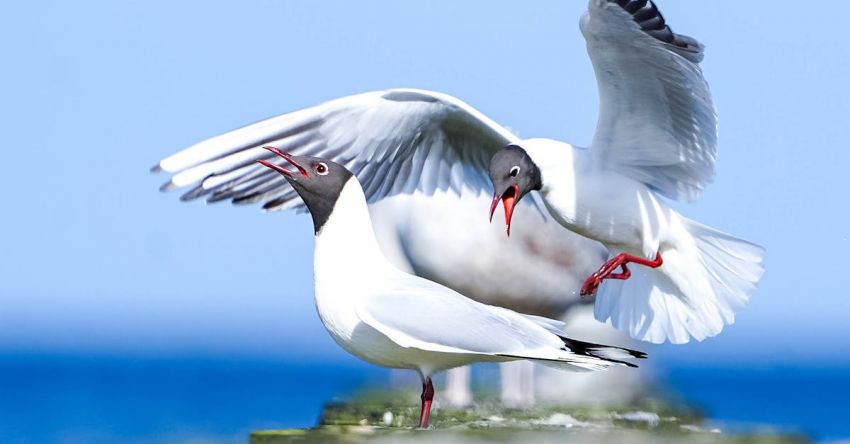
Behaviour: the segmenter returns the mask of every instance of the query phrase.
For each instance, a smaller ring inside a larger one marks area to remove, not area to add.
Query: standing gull
[[[602,370],[615,365],[635,367],[624,359],[645,358],[643,352],[577,341],[564,336],[561,322],[541,317],[520,314],[506,309],[476,302],[442,285],[398,270],[385,258],[375,238],[364,193],[357,179],[344,167],[329,160],[306,156],[293,156],[273,148],[268,148],[297,169],[293,172],[265,160],[258,161],[281,174],[301,197],[313,217],[315,238],[314,271],[316,305],[321,320],[335,341],[349,352],[369,362],[391,368],[416,370],[422,378],[422,406],[419,427],[427,427],[434,390],[430,376],[439,371],[476,362],[501,362],[526,359],[562,369],[576,371]]]
[[[287,181],[253,162],[258,159],[277,161],[262,146],[269,143],[297,155],[315,155],[335,160],[354,173],[363,185],[378,242],[384,254],[398,268],[449,287],[477,301],[535,315],[558,318],[581,301],[577,291],[582,279],[606,258],[601,244],[569,233],[537,209],[530,199],[519,204],[532,210],[516,215],[520,223],[509,242],[498,227],[488,226],[480,213],[491,203],[486,168],[490,157],[507,144],[520,139],[462,101],[441,93],[409,89],[397,89],[350,96],[262,121],[201,142],[160,161],[153,169],[174,174],[160,189],[166,191],[188,187],[181,200],[205,199],[210,203],[229,201],[237,205],[260,203],[265,211],[304,210],[304,205]],[[503,402],[514,407],[534,403],[533,390],[518,390],[529,383],[509,375],[532,373],[525,363],[503,364]],[[449,371],[449,401],[458,406],[472,403],[468,369],[457,368]],[[472,261],[466,254],[473,251],[479,252]],[[505,262],[504,255],[510,255],[514,260]]]

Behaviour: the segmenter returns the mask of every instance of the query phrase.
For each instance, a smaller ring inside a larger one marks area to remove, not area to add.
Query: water
[[[388,371],[367,364],[351,363],[310,365],[288,362],[200,359],[151,359],[0,356],[0,443],[25,442],[245,442],[249,431],[262,428],[304,427],[315,424],[324,402],[363,386],[386,380]],[[823,369],[792,367],[761,369],[731,368],[703,368],[695,367],[673,369],[666,374],[667,383],[724,425],[772,424],[786,430],[803,432],[818,439],[850,438],[850,427],[844,407],[850,391],[850,369]]]
[[[246,442],[249,431],[257,429],[307,426],[315,424],[324,402],[341,393],[347,393],[386,371],[370,366],[310,365],[280,362],[252,362],[197,359],[153,360],[94,358],[8,358],[0,359],[0,442],[182,442],[187,441]]]
[[[850,414],[846,411],[850,397],[850,368],[831,368],[790,366],[751,368],[710,366],[704,367],[688,367],[671,370],[664,378],[667,384],[679,392],[684,399],[704,409],[706,416],[719,420],[725,429],[734,428],[752,429],[754,425],[774,425],[785,431],[801,433],[819,440],[850,439]]]

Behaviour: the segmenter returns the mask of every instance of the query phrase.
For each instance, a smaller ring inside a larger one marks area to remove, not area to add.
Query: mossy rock
[[[362,395],[354,402],[333,402],[325,406],[318,425],[314,428],[258,431],[251,434],[250,444],[315,443],[333,442],[346,443],[375,442],[448,443],[483,443],[487,442],[560,443],[567,441],[580,443],[613,442],[680,443],[750,443],[754,444],[805,443],[810,441],[803,437],[770,432],[755,434],[727,434],[705,425],[698,412],[683,406],[672,406],[652,399],[619,406],[545,406],[526,409],[505,409],[495,402],[486,402],[467,409],[444,408],[436,404],[431,416],[431,427],[427,430],[417,430],[419,407],[417,396],[411,393],[372,394]]]

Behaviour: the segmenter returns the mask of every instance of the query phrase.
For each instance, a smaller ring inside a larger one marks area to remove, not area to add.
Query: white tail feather
[[[635,264],[630,265],[632,276],[626,281],[606,280],[600,287],[595,306],[595,316],[600,322],[610,320],[615,328],[628,332],[633,338],[655,343],[671,342],[677,344],[686,343],[692,338],[699,341],[718,334],[724,327],[734,322],[736,312],[745,306],[763,273],[762,258],[764,250],[760,247],[685,218],[680,218],[680,242],[668,249],[662,249],[664,264],[655,269]]]

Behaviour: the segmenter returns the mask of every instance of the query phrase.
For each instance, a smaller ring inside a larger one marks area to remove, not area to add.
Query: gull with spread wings
[[[763,273],[763,248],[688,219],[677,212],[660,196],[684,202],[693,201],[714,177],[716,150],[716,118],[709,91],[698,64],[703,58],[703,46],[694,39],[672,32],[652,1],[593,1],[581,24],[600,89],[600,113],[595,136],[588,150],[550,139],[529,139],[505,147],[491,159],[490,173],[495,192],[490,211],[490,218],[501,200],[509,235],[514,205],[530,191],[539,190],[550,215],[569,230],[604,243],[611,258],[587,278],[581,289],[582,295],[596,295],[595,317],[630,333],[632,337],[652,342],[683,343],[716,335],[734,320],[736,311],[745,306]]]
[[[183,200],[203,198],[210,202],[261,203],[265,210],[303,209],[303,203],[283,177],[257,164],[255,160],[278,161],[262,146],[271,145],[298,155],[318,156],[334,160],[351,171],[361,183],[368,201],[379,243],[390,260],[401,268],[436,281],[483,302],[533,314],[556,316],[578,300],[582,280],[607,258],[603,245],[562,229],[547,213],[538,193],[513,205],[531,209],[517,212],[511,240],[484,225],[480,212],[490,204],[491,182],[489,176],[490,159],[505,146],[527,146],[520,138],[457,98],[435,92],[411,89],[392,89],[340,98],[309,108],[278,116],[208,139],[162,160],[154,169],[174,174],[162,189],[188,188]],[[697,63],[702,59],[702,47],[692,39],[672,33],[652,1],[591,0],[582,26],[600,85],[601,114],[593,146],[599,158],[677,200],[692,200],[712,178],[716,141],[716,119],[710,95]],[[684,342],[689,338],[677,330],[658,331],[633,328],[637,316],[652,324],[672,316],[667,305],[639,306],[647,297],[633,296],[625,285],[622,297],[605,299],[606,309],[595,312],[600,320],[613,320],[615,326],[642,340]],[[698,339],[720,332],[717,324],[708,329],[687,331]],[[756,264],[744,280],[754,284],[761,272]],[[746,302],[746,294],[735,293],[734,309]],[[731,323],[731,313],[723,313],[723,322]],[[569,145],[564,144],[563,155],[569,155]],[[617,307],[633,311],[619,313]]]

